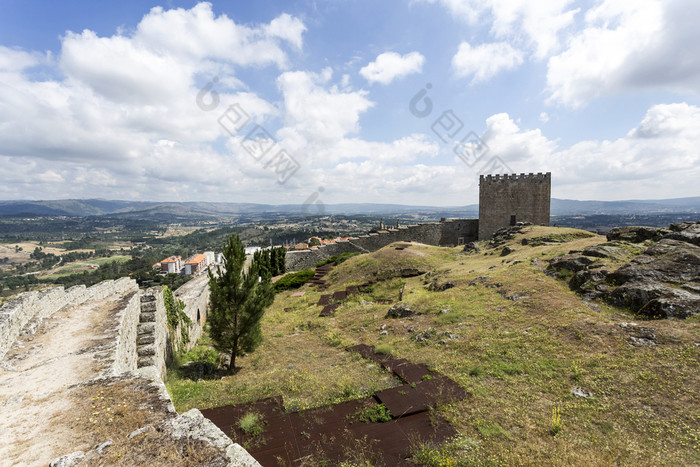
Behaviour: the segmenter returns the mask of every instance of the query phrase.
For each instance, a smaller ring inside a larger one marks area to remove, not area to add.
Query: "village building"
[[[196,254],[187,260],[184,265],[185,269],[184,273],[187,275],[195,275],[199,273],[207,267],[207,256],[204,254]]]
[[[182,260],[180,256],[170,256],[160,262],[160,267],[162,272],[177,274],[179,274],[182,268]]]

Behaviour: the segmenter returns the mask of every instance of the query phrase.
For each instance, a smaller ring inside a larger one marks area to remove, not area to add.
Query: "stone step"
[[[137,335],[152,334],[155,332],[155,323],[150,322],[148,323],[140,323],[137,327]]]
[[[156,302],[142,302],[140,308],[142,312],[154,312],[156,309]]]
[[[143,295],[139,298],[142,303],[147,302],[153,302],[156,300],[156,296],[154,295]]]
[[[139,321],[142,323],[149,322],[155,322],[156,320],[155,312],[141,312],[139,317]]]
[[[155,341],[155,337],[152,333],[149,333],[138,336],[137,341],[137,345],[144,345],[153,344]]]
[[[139,357],[137,363],[137,367],[140,368],[148,366],[152,366],[155,365],[155,357],[151,356],[146,356],[148,357]]]
[[[139,346],[137,349],[137,353],[139,357],[143,357],[154,356],[156,352],[155,346],[150,344],[149,345]]]

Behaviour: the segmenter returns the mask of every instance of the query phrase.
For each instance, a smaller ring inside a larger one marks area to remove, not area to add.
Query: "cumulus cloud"
[[[425,59],[423,55],[416,51],[402,55],[395,52],[386,52],[378,55],[375,61],[368,64],[360,70],[360,74],[371,83],[377,82],[381,84],[389,84],[395,79],[400,78],[415,73],[421,73]]]
[[[700,3],[686,0],[646,0],[632,1],[604,0],[586,12],[584,28],[573,36],[565,50],[549,59],[547,77],[547,83],[550,94],[549,101],[576,108],[584,105],[593,99],[605,94],[617,93],[631,89],[651,89],[655,88],[686,92],[700,93],[700,58],[689,45],[700,42],[700,31],[694,21],[700,14]]]
[[[277,81],[278,86],[284,97],[285,121],[286,125],[285,134],[296,132],[307,141],[334,141],[359,130],[359,115],[374,105],[367,97],[367,91],[343,91],[336,86],[330,84],[333,72],[329,67],[319,73],[297,71],[281,73]]]
[[[156,53],[172,55],[191,60],[213,59],[222,60],[242,66],[275,64],[280,67],[286,66],[287,58],[278,39],[288,42],[299,49],[302,44],[302,34],[306,29],[302,21],[287,14],[283,14],[272,20],[269,24],[253,27],[237,24],[225,14],[214,16],[211,3],[200,3],[188,10],[180,8],[165,10],[161,7],[155,7],[141,20],[133,37],[137,44]]]
[[[523,48],[528,48],[537,60],[545,58],[559,47],[562,32],[573,24],[575,15],[580,11],[576,8],[569,8],[574,0],[554,0],[542,1],[520,0],[422,0],[431,3],[438,3],[446,8],[456,17],[472,25],[488,22],[492,34],[495,38],[507,40]]]
[[[608,199],[644,199],[683,196],[693,192],[692,182],[700,173],[700,154],[696,149],[700,139],[700,108],[685,103],[653,105],[639,124],[625,135],[615,140],[594,140],[582,141],[567,148],[560,147],[558,141],[548,139],[539,129],[524,130],[506,114],[497,114],[487,119],[487,128],[484,138],[490,149],[490,153],[499,156],[516,172],[549,171],[556,175],[553,181],[556,188],[554,196],[569,197],[575,192],[578,199],[600,198],[600,192],[604,190]]]
[[[502,71],[507,70],[511,70],[519,66],[523,61],[523,53],[515,49],[506,42],[483,44],[474,47],[466,42],[462,42],[459,47],[458,52],[452,57],[452,66],[457,77],[468,77],[473,76],[472,80],[472,84],[488,80]]]
[[[211,147],[223,133],[215,118],[226,109],[222,104],[215,115],[201,110],[194,104],[198,91],[197,77],[203,73],[225,72],[217,87],[221,103],[239,102],[256,121],[277,114],[276,107],[249,90],[234,90],[243,86],[234,76],[236,67],[285,66],[287,59],[283,46],[301,47],[304,24],[298,19],[284,13],[267,24],[251,26],[237,24],[225,15],[215,16],[209,3],[201,3],[188,10],[153,8],[140,22],[132,33],[103,37],[88,29],[79,33],[67,32],[62,39],[60,53],[53,65],[60,67],[62,79],[36,80],[24,73],[33,66],[51,64],[43,54],[0,46],[0,154],[4,162],[31,180],[60,186],[60,180],[100,180],[107,186],[119,186],[112,181],[121,178],[136,186],[150,187],[152,179],[175,180],[174,170],[180,167],[181,182],[202,181],[202,175],[216,182],[225,171],[207,168],[225,167]],[[19,156],[26,162],[40,160],[43,170],[15,162]],[[51,197],[69,195],[56,192]],[[24,186],[14,185],[19,192]]]
[[[37,65],[42,61],[42,57],[37,53],[32,53],[19,49],[6,47],[0,45],[0,73],[7,72],[19,72],[27,68]]]

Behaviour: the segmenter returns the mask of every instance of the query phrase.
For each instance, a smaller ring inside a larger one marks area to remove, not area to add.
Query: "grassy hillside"
[[[700,463],[700,326],[698,316],[685,320],[640,321],[623,310],[612,309],[603,303],[584,302],[560,279],[544,274],[548,259],[604,242],[605,238],[572,229],[532,227],[496,248],[480,242],[481,251],[467,254],[459,248],[441,248],[416,244],[397,250],[393,244],[375,253],[351,258],[326,276],[331,287],[324,293],[304,285],[303,297],[291,297],[291,292],[280,293],[264,319],[265,342],[256,352],[240,359],[241,370],[234,376],[195,382],[173,375],[167,385],[178,410],[247,402],[273,395],[283,395],[287,410],[318,406],[359,397],[399,383],[374,364],[343,351],[344,347],[362,342],[416,363],[422,362],[458,382],[472,394],[467,400],[435,408],[455,426],[461,436],[450,445],[422,451],[421,459],[428,465],[612,465],[696,465]],[[318,296],[378,279],[369,292],[349,298],[331,318],[319,318]],[[396,299],[404,286],[403,302],[418,314],[403,319],[384,318],[390,305],[376,305],[376,299]],[[398,277],[404,268],[414,268],[430,274],[407,278]],[[613,261],[623,263],[642,251],[631,247]],[[640,337],[654,334],[653,344],[641,345]],[[504,245],[514,250],[502,257]]]

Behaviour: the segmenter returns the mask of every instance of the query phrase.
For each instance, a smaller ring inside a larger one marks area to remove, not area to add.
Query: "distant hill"
[[[66,200],[32,200],[0,201],[0,216],[101,216],[168,221],[197,218],[208,219],[251,217],[262,215],[298,216],[320,214],[316,206],[306,210],[299,204],[274,205],[250,203],[190,202],[158,202],[88,199],[70,199]],[[700,213],[700,197],[661,200],[589,201],[570,200],[553,198],[551,202],[551,214],[559,216],[590,215],[620,215],[678,213]],[[357,215],[361,214],[381,216],[418,214],[439,217],[453,217],[474,218],[478,217],[478,204],[448,207],[361,203],[324,204],[323,213],[333,215]]]
[[[700,197],[683,198],[659,200],[636,200],[614,201],[582,201],[552,198],[551,203],[551,215],[569,215],[614,214],[622,215],[639,214],[657,214],[673,212],[682,213],[700,213]]]

